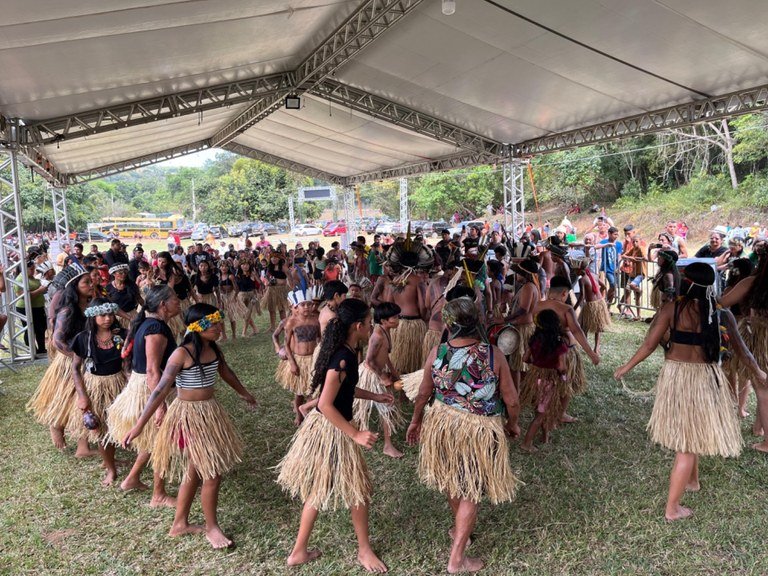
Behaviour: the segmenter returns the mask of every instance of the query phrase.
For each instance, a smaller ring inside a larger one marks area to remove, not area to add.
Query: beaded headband
[[[119,307],[118,305],[114,303],[109,302],[100,305],[96,305],[90,306],[84,310],[84,315],[87,317],[93,317],[101,315],[114,314],[116,313]]]
[[[187,332],[202,332],[210,328],[213,324],[221,322],[224,318],[224,314],[218,310],[214,313],[210,314],[199,320],[187,326]]]
[[[109,268],[109,273],[113,275],[117,272],[122,271],[129,271],[129,265],[124,263],[119,263],[114,265]]]

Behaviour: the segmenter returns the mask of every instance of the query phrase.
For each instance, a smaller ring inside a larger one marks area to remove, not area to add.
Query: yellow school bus
[[[185,220],[183,216],[178,214],[158,216],[143,214],[135,217],[105,217],[102,221],[101,231],[105,234],[115,237],[135,239],[139,238],[166,239],[171,232],[182,228]]]

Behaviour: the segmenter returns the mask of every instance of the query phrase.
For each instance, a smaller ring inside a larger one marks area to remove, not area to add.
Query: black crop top
[[[73,341],[72,350],[77,356],[86,360],[86,367],[90,367],[90,372],[95,375],[105,376],[119,373],[122,369],[122,357],[121,359],[122,345],[121,340],[124,342],[127,330],[121,329],[113,337],[113,346],[108,349],[102,349],[94,342],[89,342],[90,333],[87,331],[83,331],[78,334]],[[88,358],[92,360],[92,364],[88,362]],[[117,347],[120,342],[120,348]]]
[[[167,340],[160,367],[161,370],[165,369],[168,360],[176,347],[176,342],[173,333],[167,324],[161,320],[156,318],[147,318],[139,327],[135,335],[133,348],[132,367],[132,371],[142,374],[146,374],[147,368],[146,346],[145,337],[151,335],[159,334],[165,336]]]
[[[222,287],[229,287],[233,285],[233,283],[230,279],[230,275],[228,272],[227,274],[222,276],[218,284]]]
[[[236,281],[238,286],[238,290],[242,292],[249,292],[254,290],[256,285],[252,278],[248,276],[237,276]]]
[[[207,282],[203,281],[201,276],[198,274],[195,278],[195,286],[199,294],[204,295],[208,295],[213,293],[214,288],[219,286],[219,282],[218,278],[214,275],[210,275]]]
[[[670,331],[670,343],[680,344],[694,346],[704,346],[704,335],[699,332],[680,331],[676,329],[679,310],[678,309],[678,303],[675,302],[673,321],[673,325]]]
[[[356,387],[359,379],[358,368],[358,358],[357,354],[351,350],[344,344],[331,358],[327,369],[342,372],[341,364],[344,363],[344,378],[335,399],[333,403],[335,407],[347,421],[353,420],[353,404]]]
[[[281,270],[281,263],[275,266],[270,263],[267,268],[267,272],[269,276],[274,277],[272,278],[283,280],[287,278],[286,273]]]

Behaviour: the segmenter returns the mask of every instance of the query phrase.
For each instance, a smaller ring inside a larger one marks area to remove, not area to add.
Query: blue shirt
[[[613,274],[616,272],[618,260],[618,254],[622,253],[623,247],[621,241],[615,241],[613,246],[608,246],[603,249],[600,270],[608,274]],[[605,239],[600,241],[600,244],[608,244],[609,240]]]

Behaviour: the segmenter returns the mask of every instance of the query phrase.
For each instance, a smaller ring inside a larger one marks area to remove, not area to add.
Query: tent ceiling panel
[[[344,19],[360,1],[328,0],[268,1],[221,0],[216,2],[134,2],[139,7],[105,11],[103,2],[90,14],[82,14],[81,2],[43,2],[49,4],[72,6],[75,15],[44,19],[43,11],[24,9],[26,23],[0,26],[0,71],[5,78],[14,77],[13,83],[0,83],[0,106],[4,115],[29,119],[43,119],[194,88],[239,80],[292,69]]]
[[[337,74],[339,80],[440,117],[496,139],[513,142],[700,98],[685,85],[704,93],[718,93],[759,84],[768,80],[768,60],[760,54],[768,49],[768,34],[756,38],[748,47],[652,1],[618,0],[609,4],[595,0],[583,0],[573,9],[566,9],[558,2],[498,0],[500,4],[586,44],[663,78],[657,77],[548,32],[482,0],[465,0],[451,18],[441,15],[439,2],[423,4],[383,42],[360,54]],[[748,0],[738,6],[729,3],[729,11],[768,15],[768,3],[756,4]],[[666,0],[670,6],[691,4],[682,0]],[[492,115],[501,116],[505,121],[495,123]]]
[[[105,165],[172,148],[178,145],[200,140],[210,135],[227,122],[231,115],[246,105],[208,112],[201,117],[196,115],[185,116],[100,134],[81,139],[44,146],[45,154],[64,173],[78,173]]]
[[[294,111],[280,110],[255,126],[237,139],[239,143],[313,167],[320,168],[315,162],[324,159],[333,160],[335,166],[323,166],[326,171],[345,176],[382,167],[389,167],[455,153],[456,149],[453,145],[442,143],[404,129],[328,103],[318,98],[305,96],[303,109]]]

